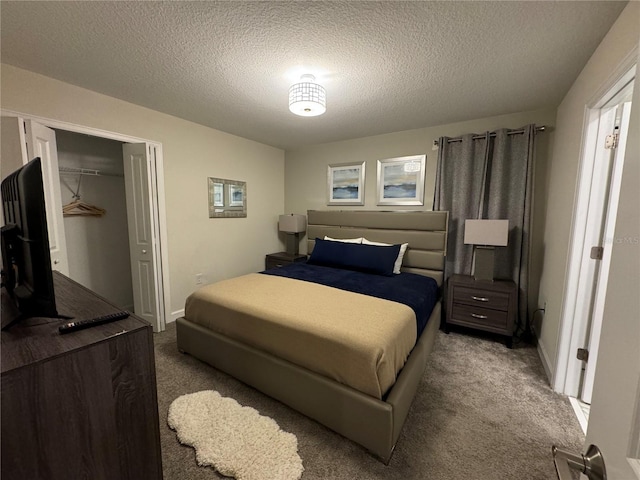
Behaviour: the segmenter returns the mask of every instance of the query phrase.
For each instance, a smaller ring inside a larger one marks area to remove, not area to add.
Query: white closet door
[[[54,130],[30,120],[25,121],[27,152],[26,162],[36,157],[40,157],[42,162],[42,168],[45,196],[45,202],[52,268],[68,276],[69,272],[68,259],[62,209],[60,181],[59,176],[56,137]]]
[[[151,207],[153,203],[151,197],[152,190],[150,171],[150,152],[148,144],[123,144],[125,186],[130,250],[135,314],[146,319],[158,331],[158,315],[159,311],[157,286],[160,283],[156,266],[160,264],[157,260],[158,251],[155,236],[155,228],[154,213]]]

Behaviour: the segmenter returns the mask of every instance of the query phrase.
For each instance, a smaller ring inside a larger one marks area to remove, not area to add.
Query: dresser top
[[[152,327],[145,321],[132,315],[128,318],[61,335],[58,330],[59,326],[72,320],[67,319],[34,317],[17,322],[1,333],[0,341],[1,367],[1,374],[71,352],[111,338],[121,334]],[[60,315],[70,316],[77,320],[92,318],[117,312],[121,309],[80,284],[55,271],[53,276],[57,310]],[[14,317],[18,312],[3,288],[2,295],[2,315]]]

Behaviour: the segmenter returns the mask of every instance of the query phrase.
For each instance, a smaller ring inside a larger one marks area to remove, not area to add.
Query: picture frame
[[[209,218],[242,218],[247,216],[246,193],[246,182],[212,177],[208,177],[208,196]]]
[[[408,156],[377,160],[377,205],[402,205],[407,206],[411,205],[420,206],[424,205],[424,189],[425,177],[426,155],[414,155]]]
[[[243,206],[244,202],[244,185],[240,184],[229,184],[229,197],[228,206],[234,207]]]
[[[218,207],[224,207],[224,184],[219,182],[212,182],[213,194],[213,206]]]
[[[327,176],[327,205],[364,205],[365,167],[365,161],[358,163],[350,163],[334,164],[328,165]]]

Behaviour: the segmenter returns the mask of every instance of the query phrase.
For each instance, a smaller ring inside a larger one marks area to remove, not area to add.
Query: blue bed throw
[[[405,304],[414,310],[417,324],[417,338],[421,335],[426,325],[434,306],[438,299],[439,291],[436,281],[429,277],[408,273],[402,273],[391,276],[376,275],[362,272],[309,264],[302,262],[296,262],[282,267],[266,270],[260,273],[316,283],[349,291]]]

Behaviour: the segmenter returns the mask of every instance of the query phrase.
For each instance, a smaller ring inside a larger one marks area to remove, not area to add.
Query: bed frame
[[[248,384],[359,444],[388,464],[424,371],[428,356],[432,349],[440,324],[441,306],[439,301],[434,308],[426,328],[416,344],[393,386],[382,401],[311,371],[209,330],[184,318],[177,319],[177,344],[180,351],[194,356]],[[448,212],[413,211],[408,212],[354,211],[308,211],[307,252],[312,252],[315,237],[350,238],[364,236],[369,240],[391,243],[409,242],[409,248],[404,258],[402,271],[431,276],[441,285],[443,280],[444,258],[446,253]]]

